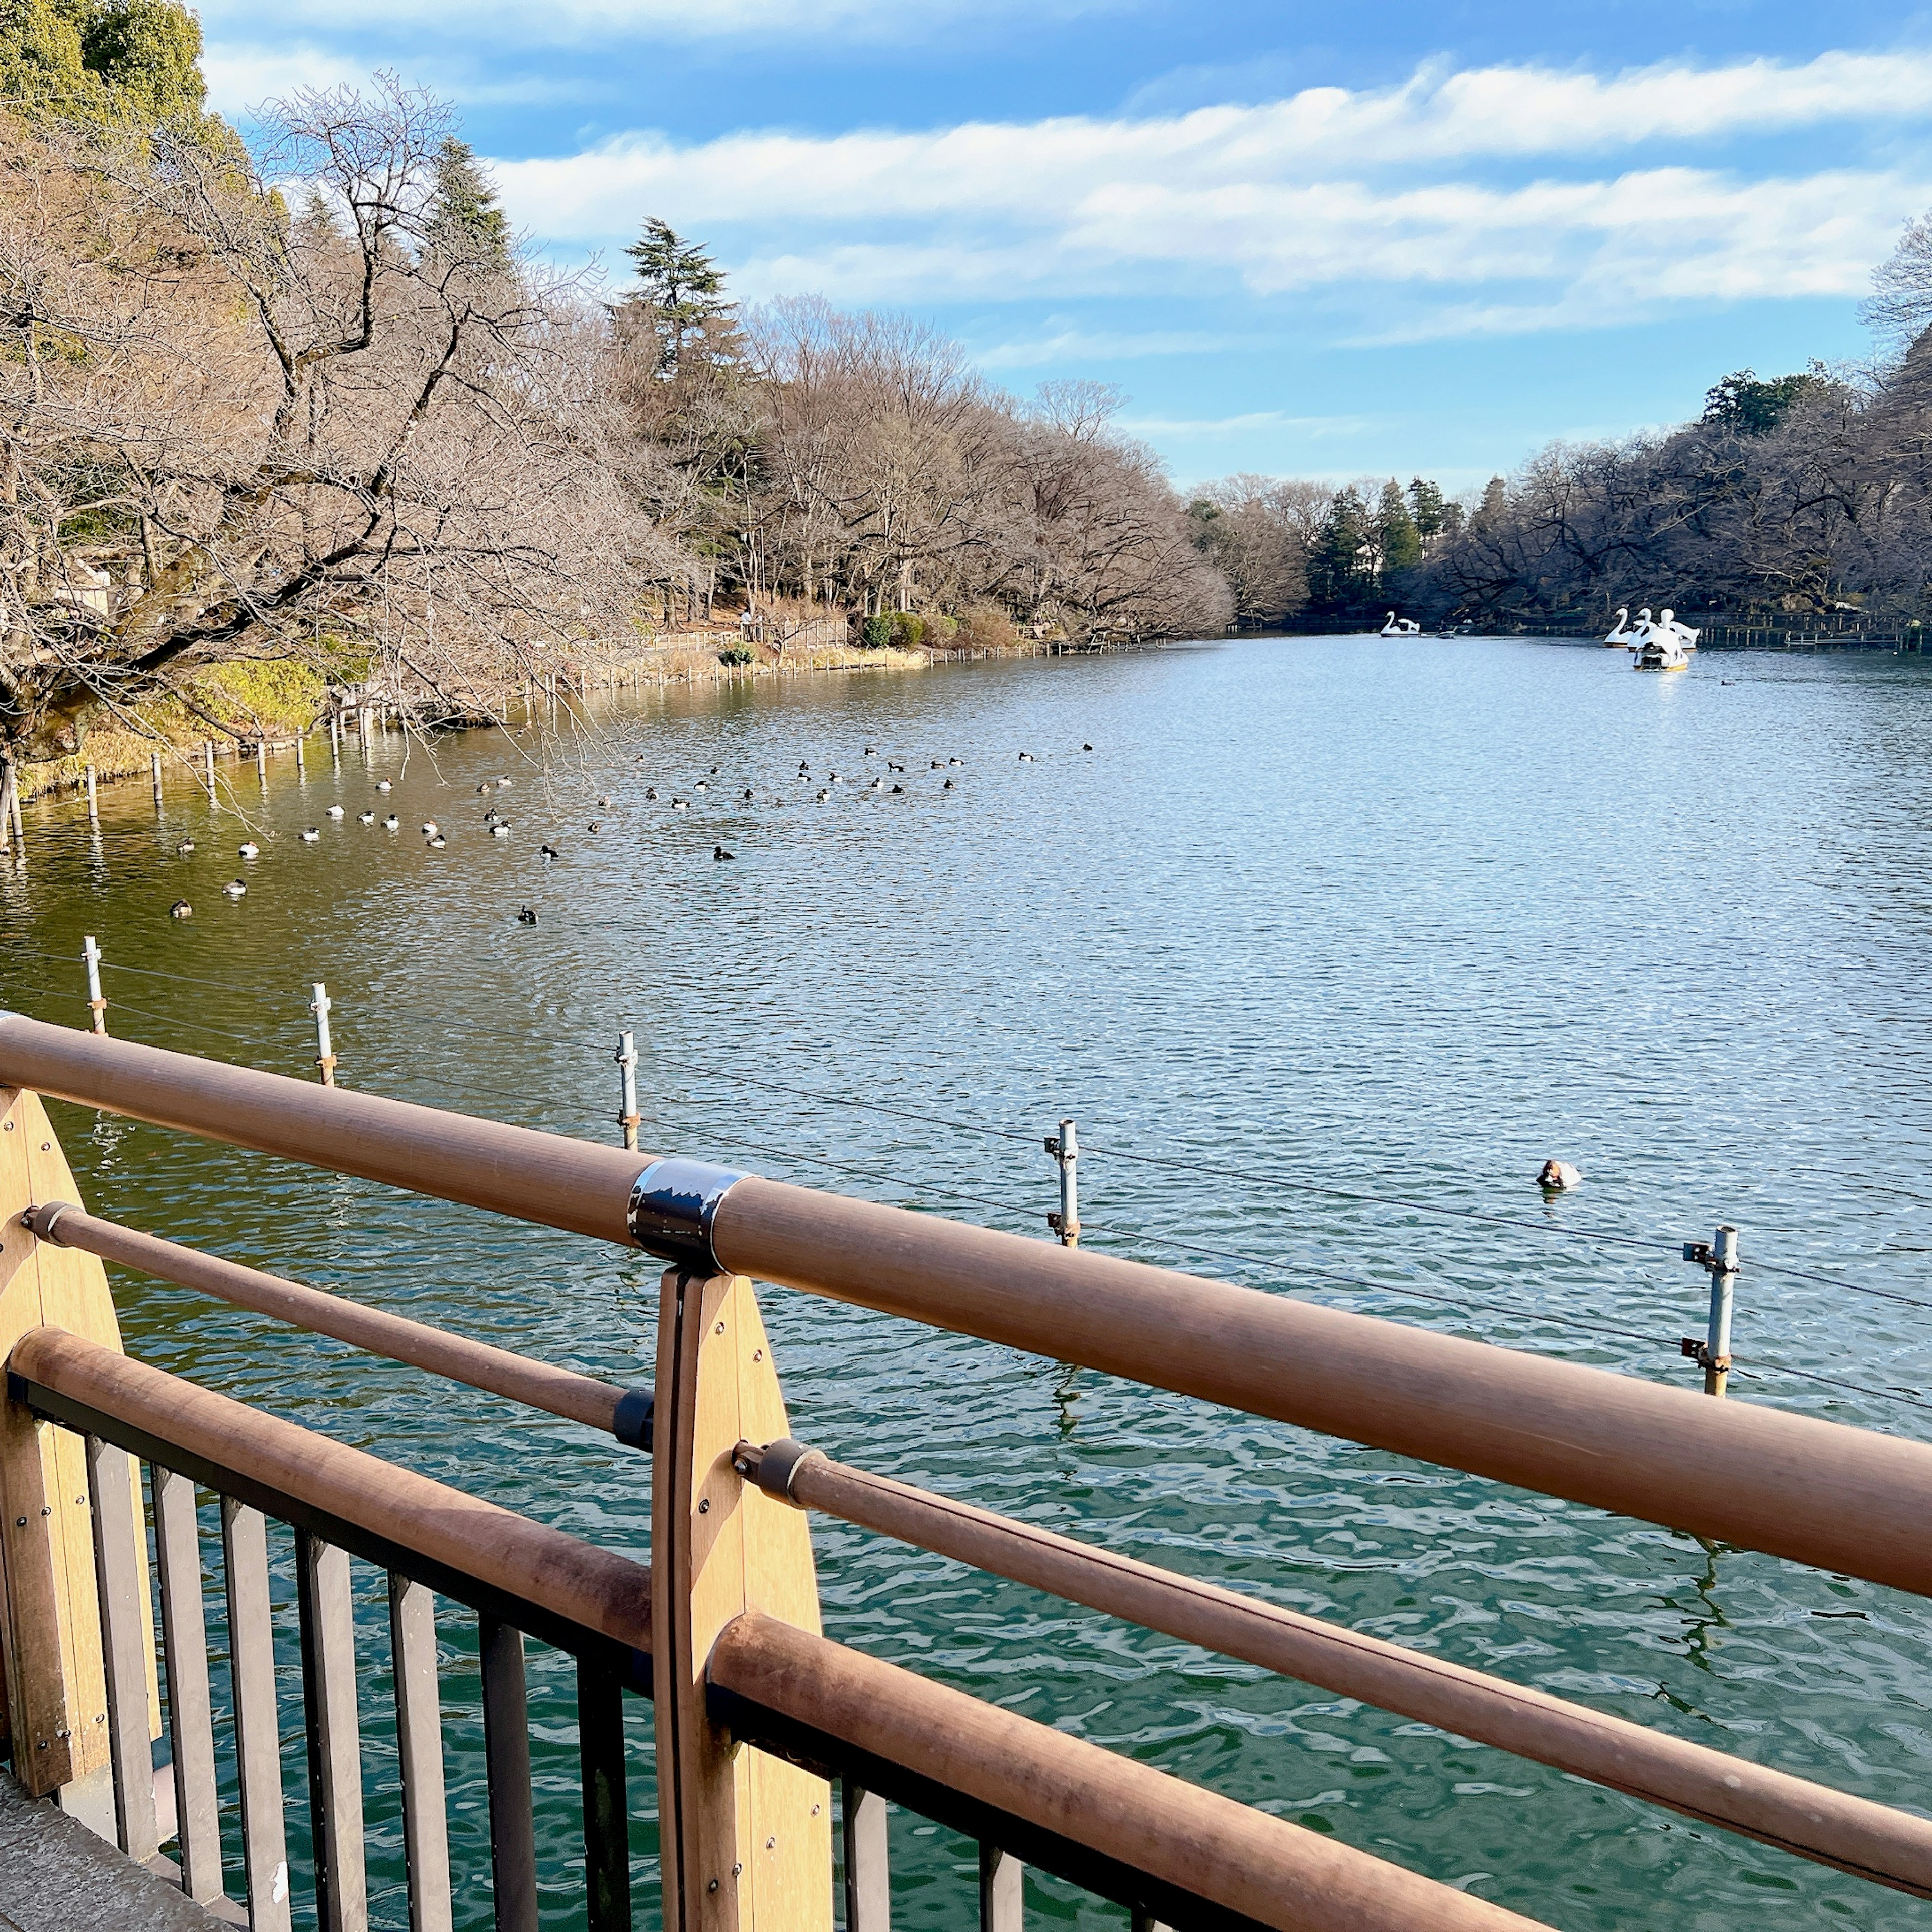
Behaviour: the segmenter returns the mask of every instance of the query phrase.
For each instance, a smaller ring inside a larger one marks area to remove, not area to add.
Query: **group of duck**
[[[867,791],[903,795],[907,788],[902,783],[887,784],[888,776],[907,772],[906,760],[887,759],[886,774],[872,776]],[[486,805],[482,816],[484,829],[493,839],[508,839],[513,823],[492,802]],[[358,822],[366,826],[378,824],[392,833],[400,832],[401,820],[393,810],[379,819],[375,808],[358,812]],[[442,850],[448,842],[437,820],[428,818],[419,828],[428,849]],[[831,797],[832,788],[852,781],[829,768],[811,802],[823,804]],[[501,776],[476,785],[477,795],[488,798],[512,786],[512,778]],[[694,794],[709,793],[722,766],[716,764],[690,788]],[[249,890],[245,877],[238,876],[220,889],[232,902],[242,898]],[[929,759],[929,770],[937,772],[963,767],[966,760],[956,755],[946,760]],[[193,905],[185,898],[177,899],[169,908],[170,916],[182,920],[193,916]],[[261,848],[250,838],[236,848],[244,863],[260,857]],[[561,859],[560,849],[546,839],[538,848],[539,856],[548,863]],[[298,836],[304,844],[319,844],[323,835],[321,825],[304,829]],[[535,926],[540,916],[530,905],[519,908],[518,922]],[[731,862],[736,856],[719,842],[713,847],[713,862]],[[176,854],[186,857],[196,851],[196,841],[188,837],[176,844]],[[692,799],[674,795],[668,802],[674,811],[692,810]],[[344,806],[333,803],[326,808],[326,818],[340,821],[346,816]],[[806,784],[812,782],[810,760],[801,760],[797,776]],[[592,818],[586,828],[593,836],[602,830],[603,820]],[[755,802],[755,788],[746,787],[740,795],[742,803]],[[648,785],[643,796],[646,802],[658,801],[658,788]],[[392,782],[383,778],[375,785],[379,795],[391,792]],[[1019,763],[1036,762],[1032,752],[1022,750],[1017,756]],[[880,755],[874,746],[866,746],[862,756],[868,760]],[[612,800],[607,794],[597,800],[599,809],[609,809]],[[950,775],[942,781],[942,790],[954,790],[954,780]],[[1092,752],[1092,743],[1082,742],[1082,751]],[[772,802],[783,805],[784,798],[775,796]]]

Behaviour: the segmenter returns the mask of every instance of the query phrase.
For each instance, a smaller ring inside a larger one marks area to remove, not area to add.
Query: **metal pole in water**
[[[1712,1250],[1710,1299],[1706,1352],[1704,1393],[1720,1398],[1726,1395],[1728,1376],[1731,1366],[1731,1333],[1735,1283],[1737,1274],[1738,1236],[1735,1226],[1720,1226],[1716,1231]]]
[[[89,820],[98,820],[97,778],[95,766],[90,762],[85,766],[85,785]]]
[[[635,1072],[638,1060],[633,1032],[626,1030],[620,1033],[620,1046],[615,1060],[620,1070],[622,1110],[618,1120],[622,1131],[622,1144],[627,1152],[637,1150],[640,1121],[638,1102]]]
[[[82,958],[86,968],[89,1004],[92,1014],[92,1032],[103,1036],[107,1032],[104,1018],[106,1003],[102,992],[100,976],[100,953],[93,935],[84,935]]]
[[[339,767],[340,758],[340,727],[339,712],[332,709],[328,717],[332,766]]]
[[[323,1086],[332,1088],[335,1085],[334,1071],[337,1062],[334,1053],[328,1016],[333,1006],[327,994],[324,982],[312,982],[313,998],[310,1010],[315,1014],[318,1054],[316,1062]]]
[[[12,842],[12,812],[14,785],[14,777],[11,764],[0,769],[0,853],[10,850]]]
[[[212,740],[204,740],[204,761],[206,788],[211,803],[216,799],[215,750]]]
[[[302,734],[298,734],[295,740],[296,766],[298,776],[305,776],[305,752],[304,740]]]
[[[157,751],[151,754],[151,770],[153,800],[158,814],[164,808],[163,766],[161,756]]]
[[[25,856],[24,828],[22,818],[17,771],[10,765],[7,782],[7,802],[15,848],[21,858]]]
[[[1058,1212],[1048,1214],[1048,1225],[1057,1233],[1063,1246],[1078,1246],[1080,1232],[1078,1205],[1076,1170],[1078,1153],[1076,1123],[1071,1119],[1062,1119],[1060,1134],[1046,1138],[1044,1144],[1047,1151],[1055,1158],[1059,1170],[1060,1206]]]
[[[266,787],[266,741],[258,737],[255,747],[255,759],[259,783]]]

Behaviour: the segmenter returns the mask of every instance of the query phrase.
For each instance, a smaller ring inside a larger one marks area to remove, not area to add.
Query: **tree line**
[[[531,674],[630,656],[659,631],[738,610],[847,621],[865,642],[958,634],[994,646],[1028,633],[1085,638],[1219,632],[1232,610],[1221,577],[1153,455],[1118,428],[1118,394],[1095,384],[1054,384],[1022,401],[987,384],[955,344],[915,322],[802,301],[742,310],[704,248],[646,220],[620,288],[553,271],[519,247],[488,181],[442,104],[386,76],[367,89],[304,90],[263,110],[249,146],[206,110],[197,24],[177,0],[24,0],[0,28],[0,760],[71,756],[98,725],[150,730],[163,713],[208,724],[197,674],[238,661],[317,666],[339,682],[394,676],[454,710],[487,710]]]

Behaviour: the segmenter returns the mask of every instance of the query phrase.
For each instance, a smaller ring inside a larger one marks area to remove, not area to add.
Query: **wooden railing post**
[[[61,1792],[63,1804],[110,1838],[115,1832],[113,1797],[109,1784],[110,1727],[86,1457],[79,1436],[38,1423],[0,1387],[0,1738],[10,1736],[16,1774],[34,1795]],[[38,1203],[78,1198],[74,1180],[38,1095],[0,1087],[0,1361],[29,1329],[58,1327],[121,1353],[120,1336],[103,1267],[95,1256],[38,1240],[22,1221],[22,1211]],[[148,1733],[160,1735],[145,1538],[136,1550],[137,1600],[148,1688]]]
[[[706,1708],[704,1668],[718,1633],[751,1608],[817,1634],[820,1625],[806,1516],[743,1481],[732,1466],[740,1441],[770,1442],[788,1432],[785,1409],[751,1280],[671,1269],[663,1278],[653,1425],[652,1621],[664,1927],[675,1932],[832,1932],[831,1792],[826,1782],[782,1760],[740,1746],[711,1723]]]

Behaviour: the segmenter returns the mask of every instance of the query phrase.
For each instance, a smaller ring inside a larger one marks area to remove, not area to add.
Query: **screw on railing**
[[[315,1015],[317,1046],[317,1063],[322,1084],[334,1087],[337,1059],[333,1052],[328,1016],[333,1005],[326,992],[325,982],[312,982],[314,995],[310,1010]]]
[[[92,1014],[92,1032],[104,1035],[107,1030],[105,1019],[106,1000],[103,994],[100,977],[100,953],[94,936],[84,935],[82,958],[86,968],[89,1004]]]
[[[622,1144],[626,1150],[637,1150],[640,1120],[638,1101],[635,1073],[638,1058],[632,1030],[621,1031],[620,1048],[614,1059],[620,1070],[621,1090],[621,1111],[617,1120],[622,1132]]]
[[[1076,1122],[1071,1119],[1062,1119],[1059,1136],[1046,1137],[1044,1144],[1046,1151],[1054,1158],[1059,1168],[1060,1210],[1047,1216],[1047,1225],[1057,1233],[1063,1246],[1071,1247],[1078,1246],[1080,1228],[1078,1205],[1076,1171],[1078,1151]]]

